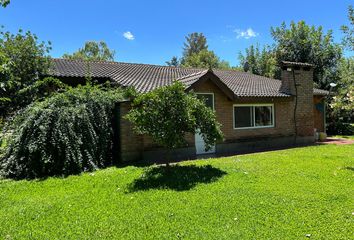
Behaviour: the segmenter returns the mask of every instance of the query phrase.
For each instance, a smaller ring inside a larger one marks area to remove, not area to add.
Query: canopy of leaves
[[[0,0],[0,6],[5,7],[10,3],[10,0]]]
[[[130,111],[125,117],[133,123],[135,131],[139,134],[145,134],[151,136],[156,143],[164,147],[171,149],[186,146],[186,141],[185,137],[187,133],[195,134],[198,128],[206,144],[208,150],[216,141],[222,139],[222,133],[220,129],[220,125],[216,120],[215,112],[209,108],[200,100],[199,101],[194,93],[185,93],[185,86],[181,83],[177,81],[170,86],[162,87],[148,93],[142,94],[135,98]]]
[[[248,48],[247,47],[245,56],[241,54],[239,54],[239,59],[242,66],[246,64],[248,65],[248,69],[244,69],[244,71],[259,75],[268,77],[273,78],[275,78],[277,69],[277,65],[276,57],[271,47],[265,45],[261,51],[258,44],[256,46],[252,45]]]
[[[64,53],[63,58],[70,59],[75,59],[93,61],[91,60],[104,61],[114,61],[115,51],[108,48],[107,44],[103,41],[98,42],[94,41],[89,41],[85,43],[84,47],[79,49],[78,51],[73,53],[74,54],[65,54]]]
[[[37,36],[29,32],[23,33],[20,29],[17,34],[12,34],[9,32],[0,31],[0,91],[1,99],[0,103],[1,115],[4,115],[9,112],[16,110],[32,101],[33,96],[29,94],[19,96],[19,91],[32,85],[43,76],[47,74],[50,66],[50,60],[47,54],[49,53],[51,43],[39,42]]]
[[[170,61],[166,61],[166,63],[168,66],[172,66],[177,67],[180,65],[180,62],[178,58],[179,57],[173,56]]]
[[[341,58],[341,49],[339,45],[334,43],[332,33],[330,30],[325,35],[321,27],[308,26],[303,20],[297,23],[291,22],[289,29],[284,22],[280,27],[271,28],[271,32],[273,39],[275,42],[272,47],[266,47],[261,51],[253,46],[246,50],[246,57],[241,54],[240,58],[241,62],[249,61],[251,71],[253,73],[271,77],[280,78],[280,68],[278,67],[282,61],[287,61],[311,63],[315,65],[314,74],[314,81],[317,87],[329,89],[329,82],[336,82],[338,78],[338,65]]]
[[[103,90],[98,87],[92,87],[88,85],[87,86],[72,88],[65,92],[56,94],[48,98],[41,102],[36,102],[30,105],[17,115],[14,120],[6,129],[9,135],[7,141],[8,146],[3,158],[0,161],[0,170],[3,176],[17,179],[28,178],[40,178],[49,176],[53,176],[75,174],[85,171],[90,171],[98,168],[102,168],[112,164],[112,120],[115,103],[124,97],[123,91],[119,89],[113,90]]]
[[[349,50],[354,51],[354,9],[352,5],[351,4],[348,8],[348,16],[350,24],[349,26],[343,25],[341,28],[343,32],[345,35],[343,39],[343,43]]]
[[[207,40],[203,33],[194,32],[194,33],[189,34],[185,37],[186,41],[183,48],[183,55],[180,60],[175,56],[170,60],[165,63],[169,66],[176,66],[202,68],[231,69],[229,62],[222,60],[220,60],[218,56],[212,51],[208,50]]]
[[[186,41],[184,44],[183,51],[183,58],[186,58],[194,54],[197,54],[203,50],[207,50],[208,49],[207,40],[203,33],[199,33],[195,32],[189,34],[185,37]]]
[[[187,67],[206,68],[218,68],[220,63],[220,60],[213,51],[211,51],[204,49],[206,50],[199,51],[201,52],[191,54],[191,55],[184,59],[182,66]]]
[[[347,116],[346,119],[341,119],[347,122],[351,122],[354,121],[354,57],[350,57],[350,58],[342,60],[340,64],[339,70],[341,82],[337,86],[336,96],[334,96],[331,105],[330,105],[334,112],[334,114],[337,114],[341,116]]]

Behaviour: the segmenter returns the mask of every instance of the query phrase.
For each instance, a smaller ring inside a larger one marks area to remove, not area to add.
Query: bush
[[[88,85],[70,89],[63,93],[58,93],[48,98],[42,102],[36,102],[30,105],[15,117],[11,124],[7,128],[8,132],[13,132],[7,140],[7,148],[5,153],[0,162],[0,167],[3,176],[17,179],[28,178],[40,178],[51,176],[77,174],[83,171],[89,171],[108,166],[112,164],[112,126],[113,110],[115,103],[123,98],[123,91],[119,89],[113,90],[103,90],[98,87],[92,87]]]
[[[352,124],[348,123],[343,123],[339,121],[335,121],[330,123],[329,123],[327,127],[327,133],[330,135],[354,135],[354,127]]]

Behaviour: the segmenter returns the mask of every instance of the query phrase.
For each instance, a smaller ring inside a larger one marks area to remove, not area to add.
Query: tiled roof
[[[116,82],[122,86],[134,86],[138,92],[147,92],[159,87],[169,85],[175,80],[183,82],[187,87],[193,84],[209,71],[208,69],[186,68],[140,64],[113,62],[109,62],[97,61],[87,62],[79,60],[53,59],[53,66],[51,72],[51,76],[64,77],[83,77],[90,76],[94,78],[108,78]],[[290,95],[280,92],[281,81],[252,74],[233,70],[214,70],[213,72],[236,96],[245,97],[287,97]],[[315,90],[315,94],[321,94],[323,90]]]

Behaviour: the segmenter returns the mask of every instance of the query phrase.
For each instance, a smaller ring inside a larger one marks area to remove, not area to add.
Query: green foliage
[[[347,47],[349,50],[354,51],[354,9],[352,5],[351,4],[348,8],[348,17],[350,24],[349,26],[343,25],[341,28],[343,32],[345,35],[343,39],[343,45]]]
[[[284,22],[280,27],[271,28],[271,32],[275,43],[275,52],[278,65],[283,61],[289,61],[310,63],[315,65],[314,72],[314,82],[321,88],[329,88],[329,83],[337,80],[337,73],[339,61],[341,58],[341,49],[339,45],[334,43],[332,33],[332,31],[329,31],[325,34],[323,34],[323,30],[321,26],[317,28],[316,27],[307,25],[303,20],[297,23],[291,22],[289,29]]]
[[[5,7],[10,3],[10,0],[0,0],[0,6]]]
[[[203,50],[197,53],[194,53],[185,58],[182,64],[183,67],[187,67],[206,68],[217,68],[219,64],[219,59],[215,54],[213,51],[205,50]]]
[[[353,195],[354,145],[324,145],[220,158],[214,158],[190,161],[171,166],[168,171],[161,166],[144,168],[131,166],[119,168],[110,168],[91,173],[65,178],[52,178],[41,181],[24,181],[0,180],[0,223],[0,239],[174,239],[333,239],[353,239]],[[146,190],[130,192],[129,187],[137,182],[145,184]],[[305,234],[311,234],[311,238],[306,238]]]
[[[354,134],[354,128],[349,124],[354,122],[354,60],[354,56],[346,59],[342,59],[339,66],[339,77],[341,81],[338,84],[335,89],[335,96],[331,100],[327,109],[327,117],[328,133],[333,134],[337,134],[350,135]]]
[[[0,94],[1,98],[0,105],[0,111],[3,116],[20,108],[32,101],[33,97],[32,95],[19,95],[19,92],[23,89],[28,88],[43,76],[47,74],[50,66],[50,60],[47,55],[50,49],[50,42],[39,42],[37,36],[29,32],[23,33],[21,29],[17,34],[12,34],[9,32],[0,31]]]
[[[240,53],[239,58],[241,66],[243,66],[247,63],[248,63],[249,69],[243,69],[244,71],[248,71],[254,74],[255,74],[272,78],[274,78],[278,69],[276,58],[276,57],[271,47],[265,45],[261,51],[258,44],[256,46],[252,45],[248,48],[246,50],[245,56]]]
[[[168,66],[172,66],[177,67],[181,64],[180,63],[179,59],[175,56],[173,56],[170,61],[166,61],[166,63]]]
[[[97,87],[88,86],[72,88],[65,92],[56,94],[48,98],[41,102],[36,102],[30,105],[21,112],[7,128],[7,132],[9,133],[7,149],[5,155],[0,162],[0,167],[4,176],[17,179],[26,178],[38,178],[50,176],[75,174],[85,171],[89,171],[108,166],[112,164],[111,148],[112,146],[112,116],[115,103],[123,98],[123,93],[120,89],[104,91]]]
[[[183,58],[187,58],[192,55],[195,54],[197,54],[203,50],[208,50],[207,40],[203,33],[199,33],[195,32],[189,34],[185,37],[186,41],[184,44],[183,51]]]
[[[176,66],[200,68],[206,68],[227,69],[231,69],[229,62],[224,60],[220,60],[218,56],[212,51],[208,50],[207,40],[203,33],[195,33],[197,32],[186,35],[186,42],[184,43],[183,54],[182,58],[180,60],[174,56],[171,60],[166,62],[167,65],[172,66]]]
[[[220,125],[216,120],[215,114],[210,108],[206,107],[204,103],[196,98],[195,94],[191,93],[185,93],[185,86],[181,83],[177,81],[170,86],[162,87],[148,93],[139,95],[133,102],[132,107],[126,118],[133,123],[135,131],[139,134],[146,134],[152,137],[155,142],[169,149],[186,146],[186,141],[185,137],[188,132],[194,134],[198,128],[205,142],[207,150],[218,140],[222,139],[222,133],[220,129]]]
[[[338,81],[338,65],[341,58],[341,49],[339,45],[334,43],[332,33],[332,31],[329,31],[324,35],[322,27],[309,26],[303,21],[299,21],[298,23],[292,22],[289,27],[283,22],[280,27],[271,28],[271,32],[274,42],[272,47],[265,46],[261,52],[258,47],[251,46],[250,48],[246,49],[246,55],[244,56],[240,53],[240,61],[243,65],[245,61],[249,62],[252,73],[280,79],[280,68],[278,67],[282,61],[288,61],[310,63],[315,65],[314,74],[314,81],[318,88],[327,89],[329,88],[329,83]]]
[[[73,59],[86,60],[90,61],[94,60],[101,61],[114,61],[115,51],[108,48],[107,44],[103,41],[98,42],[94,41],[87,41],[84,46],[84,47],[79,49],[78,51],[73,53],[74,54],[64,54],[62,58]]]

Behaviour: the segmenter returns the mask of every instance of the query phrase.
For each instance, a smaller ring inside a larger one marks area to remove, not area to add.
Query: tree
[[[115,51],[108,48],[107,44],[103,41],[98,42],[94,41],[89,41],[85,43],[84,47],[79,49],[78,51],[73,53],[74,54],[65,54],[64,53],[63,58],[70,59],[76,59],[85,60],[92,61],[90,60],[105,61],[114,61],[114,59]]]
[[[199,101],[194,93],[185,93],[185,86],[181,83],[177,81],[171,85],[159,88],[148,93],[140,95],[134,99],[131,110],[125,117],[133,124],[135,132],[139,134],[148,134],[158,144],[171,150],[180,147],[186,146],[186,141],[185,137],[187,133],[195,134],[198,128],[199,129],[208,150],[218,140],[222,139],[222,133],[220,129],[220,125],[216,120],[215,112],[209,108],[200,100]]]
[[[24,33],[20,29],[17,34],[12,34],[9,32],[0,31],[0,94],[1,92],[0,103],[1,115],[3,116],[20,108],[31,102],[34,96],[30,94],[24,94],[20,95],[19,92],[24,89],[29,87],[42,77],[47,75],[50,65],[50,59],[48,55],[51,48],[49,43],[39,42],[37,36],[28,31],[29,32]]]
[[[354,57],[349,57],[349,58],[341,60],[339,67],[339,73],[340,81],[336,88],[337,88],[336,92],[336,96],[334,96],[330,105],[332,112],[329,114],[334,115],[330,118],[334,120],[334,122],[341,118],[342,122],[350,122],[350,123],[354,121],[354,62]]]
[[[62,93],[55,94],[42,101],[35,102],[28,106],[15,117],[5,128],[9,130],[6,135],[7,148],[5,154],[0,160],[0,176],[18,179],[29,178],[39,178],[51,176],[63,176],[94,170],[112,165],[112,137],[113,131],[112,126],[113,110],[116,102],[125,98],[125,91],[118,89],[103,89],[99,86],[86,85],[72,88]]]
[[[173,56],[170,61],[166,61],[166,63],[168,66],[172,66],[177,67],[180,65],[180,62],[176,56]]]
[[[348,16],[350,23],[350,25],[349,26],[343,25],[341,28],[343,32],[345,35],[342,42],[343,42],[343,45],[347,47],[349,50],[354,51],[354,9],[352,5],[351,4],[348,8]]]
[[[184,44],[183,51],[183,58],[187,58],[192,55],[195,54],[197,54],[203,50],[208,50],[207,40],[203,33],[199,33],[195,32],[189,34],[185,37],[186,41]]]
[[[277,70],[276,61],[275,55],[271,47],[265,45],[261,51],[258,44],[256,46],[252,45],[248,48],[246,50],[245,56],[240,53],[239,56],[239,60],[241,64],[241,66],[244,66],[247,62],[248,66],[248,69],[243,71],[250,71],[251,73],[272,78],[274,78],[276,74]]]
[[[271,28],[271,33],[275,43],[275,52],[278,65],[283,61],[289,61],[310,63],[315,65],[314,72],[314,81],[317,85],[317,87],[329,89],[329,83],[337,80],[337,74],[339,61],[341,58],[341,49],[339,45],[334,43],[331,30],[324,34],[321,26],[317,28],[314,26],[309,26],[304,21],[300,21],[297,23],[291,22],[289,30],[284,22],[280,27]],[[276,77],[280,78],[280,72],[278,72]]]
[[[5,7],[10,3],[10,0],[0,0],[0,6]]]
[[[317,28],[316,27],[307,25],[304,21],[300,21],[297,23],[291,22],[289,29],[284,22],[280,27],[271,28],[271,32],[274,42],[273,47],[264,47],[262,52],[252,46],[246,50],[246,56],[241,55],[240,60],[250,60],[250,64],[253,68],[254,73],[279,79],[281,72],[279,66],[282,61],[304,62],[313,64],[315,65],[314,74],[314,82],[317,87],[327,89],[329,88],[329,83],[338,81],[338,65],[341,58],[341,49],[339,45],[334,43],[331,30],[324,34],[321,26]]]

